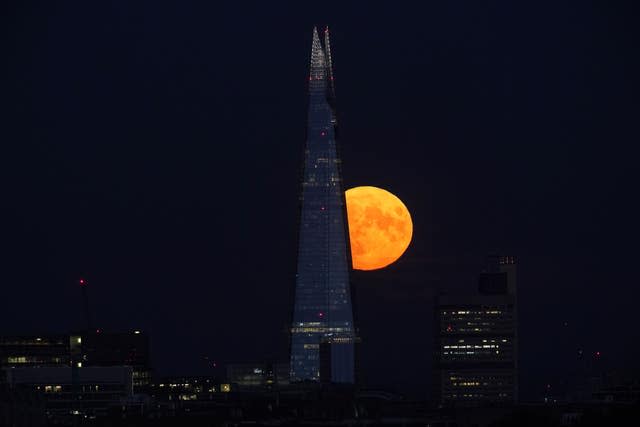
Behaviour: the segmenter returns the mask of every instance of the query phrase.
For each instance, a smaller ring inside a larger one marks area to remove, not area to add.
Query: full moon
[[[400,199],[391,193],[383,189],[371,186],[362,186],[349,189],[345,193],[353,268],[359,270],[373,270],[385,267],[396,261],[405,251],[409,245],[412,237],[413,226],[409,211]]]

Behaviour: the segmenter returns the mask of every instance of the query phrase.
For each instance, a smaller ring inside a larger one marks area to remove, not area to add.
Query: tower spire
[[[310,80],[323,80],[325,77],[326,66],[326,62],[325,53],[320,40],[317,29],[318,28],[314,27],[313,34],[312,51],[311,55],[310,74]]]
[[[329,28],[328,25],[325,29],[324,39],[326,59],[326,65],[328,76],[329,81],[329,85],[331,89],[332,95],[335,96],[334,88],[332,58],[330,46]]]

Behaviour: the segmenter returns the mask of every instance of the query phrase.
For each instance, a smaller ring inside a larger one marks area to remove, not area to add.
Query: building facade
[[[70,339],[68,335],[46,335],[41,336],[0,336],[0,367],[41,367],[58,366],[62,365],[67,366],[70,364]]]
[[[309,80],[309,100],[307,122],[307,136],[304,154],[304,169],[302,186],[297,268],[294,309],[291,329],[290,368],[291,382],[320,381],[320,343],[325,338],[339,339],[345,343],[345,349],[332,360],[331,382],[342,383],[353,383],[355,379],[355,362],[353,349],[355,333],[350,287],[350,276],[351,264],[344,193],[341,171],[341,161],[338,153],[334,82],[328,28],[324,33],[324,46],[314,27]]]
[[[358,362],[353,365],[341,363],[344,360],[359,360],[360,343],[358,339],[329,336],[321,339],[320,346],[320,382],[324,384],[339,383],[335,379],[346,375],[353,376],[353,380],[348,383],[360,383],[360,376]],[[340,372],[345,369],[349,369],[349,372]]]
[[[128,366],[96,367],[79,367],[59,366],[57,367],[26,367],[4,368],[6,381],[11,388],[18,390],[23,389],[39,392],[44,398],[46,416],[59,420],[75,416],[97,417],[106,415],[109,408],[120,404],[121,400],[132,395],[133,391],[132,374],[132,368]]]
[[[149,342],[149,338],[147,334],[141,331],[137,330],[123,333],[93,332],[81,334],[80,361],[83,366],[131,366],[133,370],[133,384],[135,392],[144,392],[150,383],[151,377]],[[71,339],[72,345],[75,340]]]
[[[486,403],[516,403],[518,390],[517,369],[517,344],[516,265],[513,257],[490,257],[487,271],[480,275],[478,286],[478,293],[467,295],[441,295],[436,298],[435,314],[434,391],[435,400],[441,405],[476,405]]]
[[[151,373],[149,351],[149,340],[148,335],[140,331],[135,331],[119,333],[110,333],[98,330],[66,335],[14,336],[0,336],[0,368],[33,368],[56,367],[96,367],[129,366],[133,368],[133,384],[136,392],[142,392],[149,383]]]

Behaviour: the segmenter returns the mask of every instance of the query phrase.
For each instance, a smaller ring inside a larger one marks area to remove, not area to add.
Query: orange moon
[[[411,242],[413,226],[410,214],[407,208],[399,198],[384,189],[370,186],[362,186],[349,189],[345,193],[353,268],[359,270],[373,270],[385,267],[396,261],[405,251]]]

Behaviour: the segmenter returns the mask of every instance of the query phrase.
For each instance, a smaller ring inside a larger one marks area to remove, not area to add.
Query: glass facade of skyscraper
[[[304,155],[304,169],[301,198],[301,210],[295,297],[291,335],[291,348],[290,371],[292,381],[318,381],[320,377],[320,343],[329,340],[340,346],[340,351],[335,351],[331,361],[332,372],[330,378],[332,382],[354,383],[354,328],[350,289],[349,273],[351,269],[345,203],[341,172],[341,161],[338,155],[336,139],[335,97],[328,29],[324,34],[324,47],[317,32],[314,28],[309,81],[309,96],[307,137]]]

